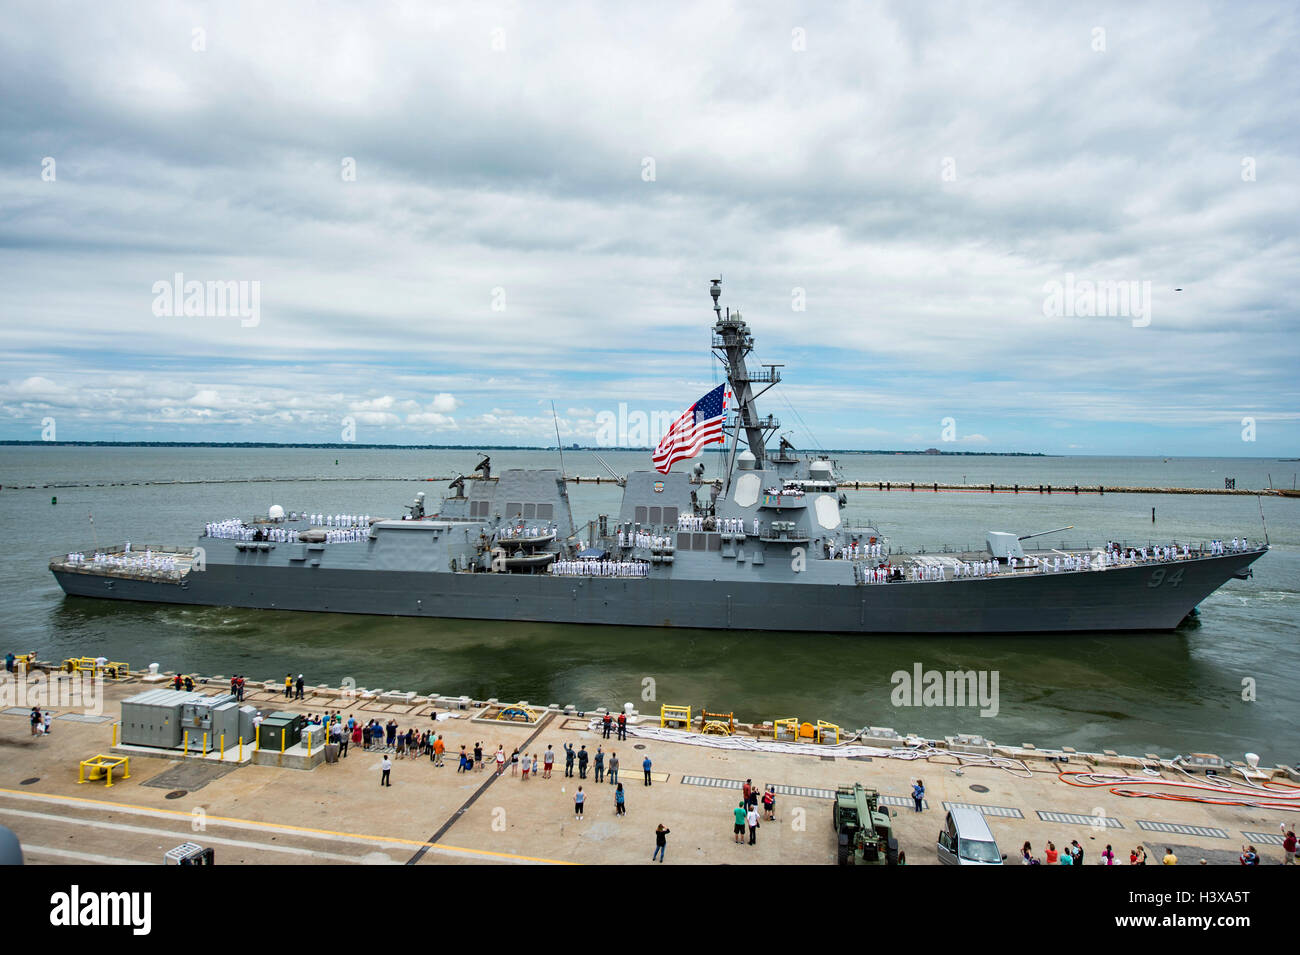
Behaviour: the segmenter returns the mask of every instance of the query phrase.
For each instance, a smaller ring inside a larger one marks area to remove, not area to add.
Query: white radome
[[[285,513],[283,507],[277,504],[270,507],[268,513],[269,520],[283,520]]]

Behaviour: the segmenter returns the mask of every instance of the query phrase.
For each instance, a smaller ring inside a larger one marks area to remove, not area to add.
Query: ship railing
[[[1125,551],[1146,548],[1149,554],[1156,546],[1174,546],[1180,551],[1185,544],[1192,555],[1210,551],[1209,542],[1172,539],[1152,539],[1144,541],[1132,541],[1112,540],[1108,542]],[[1056,550],[1071,553],[1084,553],[1105,549],[1107,541],[1072,541],[1062,540],[1057,542],[1035,541],[1036,546],[1025,546],[1026,553],[1037,553]],[[913,549],[903,549],[902,553],[920,555],[957,555],[965,553],[988,553],[987,543],[982,541],[978,543],[961,545],[949,543],[933,545],[921,545]]]

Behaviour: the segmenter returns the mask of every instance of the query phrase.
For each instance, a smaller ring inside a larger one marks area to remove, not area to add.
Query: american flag
[[[722,432],[726,406],[725,385],[720,385],[701,398],[676,420],[660,442],[653,456],[653,460],[656,470],[668,474],[674,462],[696,457],[706,444],[725,441]]]

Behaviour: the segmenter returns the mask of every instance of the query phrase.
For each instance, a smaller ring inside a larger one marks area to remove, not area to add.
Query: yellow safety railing
[[[86,672],[103,675],[113,679],[125,679],[131,676],[129,664],[118,661],[108,661],[102,664],[98,663],[97,658],[83,657],[68,658],[63,661],[62,669],[69,673],[80,672]]]
[[[799,733],[798,728],[799,722],[797,718],[782,718],[773,721],[773,737],[776,741],[782,739],[783,732],[787,735],[789,740],[793,741],[797,741]]]
[[[816,736],[817,742],[838,744],[842,730],[839,725],[820,720],[817,720]],[[828,734],[830,737],[829,741],[827,738]]]
[[[81,761],[79,765],[79,775],[78,784],[83,784],[87,781],[86,774],[88,768],[91,772],[91,780],[96,779],[101,772],[106,775],[106,786],[111,788],[114,784],[112,778],[114,770],[120,767],[124,770],[121,778],[125,779],[129,778],[129,757],[98,754],[90,759]]]
[[[665,704],[661,706],[661,729],[671,722],[682,722],[682,729],[690,729],[691,723],[691,707]]]

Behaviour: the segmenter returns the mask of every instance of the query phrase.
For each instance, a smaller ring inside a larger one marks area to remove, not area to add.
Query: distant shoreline
[[[556,452],[556,446],[492,445],[426,445],[404,444],[236,442],[169,441],[157,442],[133,441],[74,441],[0,440],[0,446],[13,447],[47,446],[64,447],[219,448],[271,449],[293,448],[339,450],[443,450],[466,451],[531,451]],[[835,454],[861,454],[937,456],[1061,457],[1040,452],[1012,452],[864,449],[827,449],[818,453]],[[564,446],[563,451],[630,452],[653,452],[653,447],[622,447],[580,446]]]

